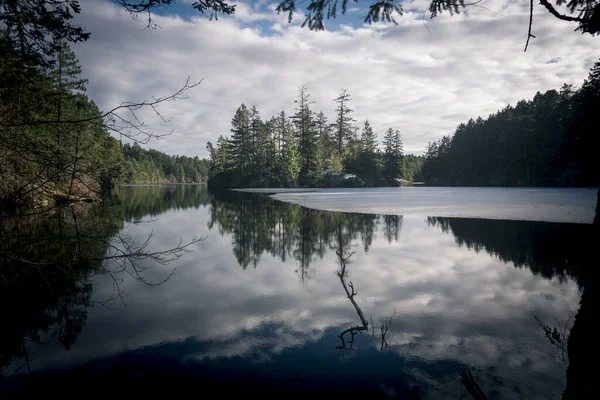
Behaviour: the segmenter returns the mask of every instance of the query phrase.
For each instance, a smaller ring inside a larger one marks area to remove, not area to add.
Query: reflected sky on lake
[[[571,268],[550,270],[516,261],[525,247],[544,246],[542,233],[553,225],[554,235],[574,235],[586,226],[549,224],[533,226],[527,222],[445,219],[429,219],[418,216],[390,217],[335,213],[305,209],[257,195],[212,196],[197,189],[181,188],[165,197],[165,188],[121,188],[126,218],[140,222],[144,213],[148,222],[126,225],[125,231],[141,242],[153,231],[152,248],[164,249],[195,236],[206,238],[170,266],[157,266],[144,272],[147,280],[161,281],[176,267],[173,277],[159,287],[146,286],[126,275],[120,275],[121,298],[91,308],[82,334],[68,352],[55,343],[28,346],[33,370],[67,368],[97,359],[152,354],[156,360],[169,359],[183,366],[245,370],[266,374],[285,374],[309,381],[334,382],[342,367],[349,376],[361,376],[363,385],[377,387],[385,376],[386,387],[414,387],[425,398],[457,396],[461,389],[457,367],[468,366],[486,392],[501,398],[558,398],[565,386],[565,370],[534,317],[547,321],[572,319],[577,313],[581,293]],[[337,350],[340,332],[361,322],[339,279],[340,265],[336,251],[350,257],[347,280],[352,282],[357,293],[354,299],[369,322],[369,331],[358,335],[352,351]],[[107,275],[94,276],[93,300],[101,302],[114,294],[114,281]],[[529,249],[527,262],[547,264],[578,250],[576,243],[566,243],[564,253],[539,256],[540,249]],[[385,338],[390,347],[380,352],[381,326],[392,319]],[[536,240],[509,241],[520,234]],[[152,203],[151,213],[135,202]],[[16,359],[4,373],[23,364]]]

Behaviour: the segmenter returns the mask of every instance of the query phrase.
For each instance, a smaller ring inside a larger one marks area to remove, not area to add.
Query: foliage
[[[411,182],[422,181],[421,171],[425,159],[424,156],[418,155],[409,154],[405,154],[402,158],[401,166],[401,170],[402,174],[401,178],[407,181]]]
[[[403,145],[399,131],[388,128],[384,137],[384,168],[383,172],[384,178],[389,185],[397,185],[397,180],[400,175],[401,177],[401,172],[403,153]]]
[[[66,43],[57,44],[52,66],[44,68],[27,68],[9,53],[0,61],[0,122],[3,126],[0,137],[0,199],[21,204],[29,204],[40,193],[50,196],[60,195],[65,196],[94,197],[120,180],[123,157],[117,142],[103,125],[100,110],[84,93],[86,81],[79,77],[81,70],[78,62]],[[38,121],[52,121],[52,123],[38,123]]]
[[[576,90],[565,84],[560,91],[552,90],[542,93],[538,92],[532,100],[519,102],[514,106],[509,106],[485,119],[478,118],[459,125],[452,136],[447,135],[428,145],[423,168],[424,179],[428,185],[488,186],[598,186],[600,182],[597,172],[600,168],[596,151],[600,143],[600,139],[597,133],[600,129],[600,116],[597,111],[600,107],[600,62],[597,62],[580,89]]]
[[[349,0],[311,0],[306,5],[296,0],[281,0],[275,10],[279,13],[288,13],[288,22],[291,22],[295,13],[300,12],[306,17],[301,27],[307,26],[310,30],[325,30],[324,20],[335,19],[338,14],[338,9],[341,9],[341,14],[346,14]],[[562,20],[577,23],[576,30],[593,35],[600,34],[600,2],[596,0],[555,0],[554,2],[558,7],[566,5],[568,14],[563,14],[552,5],[549,0],[540,0],[540,4],[555,17]],[[369,24],[380,22],[397,24],[393,14],[403,15],[403,6],[404,0],[380,0],[369,2],[363,22]],[[478,1],[467,3],[463,0],[432,0],[427,7],[431,18],[443,13],[457,14],[471,6],[477,6]],[[297,3],[303,5],[302,9],[298,8]],[[531,8],[533,12],[533,0],[531,0]],[[359,3],[359,0],[352,0],[353,3]]]
[[[337,104],[335,123],[330,124],[323,112],[314,113],[311,109],[312,102],[306,86],[301,86],[298,91],[295,112],[289,119],[284,111],[262,122],[256,107],[249,108],[244,104],[240,105],[232,119],[231,138],[220,136],[216,148],[210,141],[206,144],[210,155],[209,185],[213,187],[324,187],[338,186],[343,187],[398,185],[398,179],[403,176],[403,149],[399,131],[390,128],[390,136],[385,143],[386,149],[384,154],[378,149],[377,136],[367,120],[360,137],[351,117],[352,110],[348,107],[351,97],[345,90],[334,100]],[[407,165],[406,181],[410,181],[419,174],[422,163],[415,155]]]
[[[360,174],[368,183],[373,184],[379,182],[379,175],[381,167],[380,164],[380,158],[376,135],[367,119],[364,124],[363,130],[361,135],[360,168]]]
[[[142,183],[198,183],[205,182],[208,175],[208,161],[197,157],[175,156],[170,156],[157,150],[151,149],[145,150],[136,142],[132,145],[125,143],[122,148],[125,161],[124,171],[121,182],[137,184]]]
[[[296,129],[296,141],[299,154],[301,158],[300,163],[300,180],[302,184],[308,184],[312,183],[312,176],[318,163],[316,159],[317,147],[319,138],[316,130],[310,105],[315,103],[310,100],[310,95],[306,86],[302,85],[298,90],[298,95],[295,101],[296,107],[295,113],[291,118]]]
[[[344,150],[351,138],[353,129],[352,126],[353,121],[354,121],[350,115],[354,110],[349,108],[348,103],[352,100],[346,89],[343,89],[339,96],[333,100],[337,103],[335,127],[334,126],[336,144],[339,157],[344,158]]]

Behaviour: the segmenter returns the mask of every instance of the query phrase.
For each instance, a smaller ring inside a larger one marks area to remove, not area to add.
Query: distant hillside
[[[438,142],[429,143],[422,171],[423,177],[427,185],[458,186],[573,186],[594,187],[600,184],[598,150],[600,143],[600,62],[597,62],[580,89],[565,84],[560,91],[550,90],[544,93],[537,93],[532,100],[521,100],[514,106],[509,106],[485,119],[478,118],[459,125],[453,135],[444,136]]]
[[[144,149],[136,143],[132,145],[128,144],[123,145],[123,154],[125,158],[124,169],[122,176],[122,183],[199,183],[206,182],[208,173],[208,161],[197,157],[177,156],[171,156],[153,149]]]

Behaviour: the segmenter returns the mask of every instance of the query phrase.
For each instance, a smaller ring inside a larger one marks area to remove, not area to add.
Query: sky
[[[432,19],[422,11],[430,3],[426,0],[408,0],[404,2],[405,14],[396,16],[397,25],[383,24],[366,25],[362,23],[368,2],[362,0],[350,6],[346,16],[326,22],[327,31],[313,32],[299,26],[303,19],[301,13],[288,25],[287,16],[277,14],[271,1],[238,1],[235,17],[220,16],[216,22],[197,12],[184,0],[153,15],[157,29],[146,29],[145,21],[134,21],[126,11],[108,0],[81,0],[82,11],[75,21],[92,34],[89,41],[72,45],[82,65],[84,77],[89,79],[88,94],[102,109],[107,110],[126,101],[150,100],[177,91],[187,80],[202,83],[187,93],[187,98],[163,104],[159,111],[170,121],[167,125],[151,110],[142,110],[137,115],[155,132],[172,134],[144,145],[172,155],[207,157],[206,141],[216,142],[219,135],[230,135],[232,117],[240,104],[255,105],[265,120],[282,110],[292,114],[299,85],[307,85],[315,111],[323,111],[332,123],[335,118],[335,97],[345,88],[352,97],[351,105],[356,126],[361,127],[367,118],[380,138],[388,127],[401,131],[405,153],[422,154],[428,142],[453,133],[457,125],[479,116],[484,117],[522,99],[530,99],[539,91],[558,89],[566,82],[579,87],[600,55],[600,39],[574,31],[575,24],[558,20],[536,3],[532,31],[535,36],[524,53],[529,16],[529,2],[522,0],[486,0],[458,15],[442,15]]]

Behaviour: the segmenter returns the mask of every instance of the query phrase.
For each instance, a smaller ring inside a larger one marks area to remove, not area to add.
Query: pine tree
[[[82,70],[78,60],[66,41],[60,41],[57,47],[55,67],[53,69],[50,74],[55,84],[58,95],[67,93],[68,94],[76,92],[85,92],[88,81],[89,80],[80,78]]]
[[[251,173],[250,169],[252,165],[252,139],[250,131],[250,110],[243,104],[237,109],[232,121],[232,129],[231,127],[232,136],[230,140],[230,154],[234,169],[239,169],[242,179],[245,179],[247,175]]]
[[[347,138],[346,151],[345,150],[344,165],[346,170],[349,171],[358,173],[360,169],[360,164],[361,142],[358,133],[358,127],[352,126],[350,132]]]
[[[251,182],[257,182],[261,180],[262,166],[263,168],[265,162],[264,157],[265,143],[265,129],[264,124],[260,117],[260,114],[255,105],[253,105],[249,112],[250,124],[249,130],[250,144],[250,158],[249,156],[250,164],[249,173]]]
[[[211,174],[213,175],[229,171],[230,167],[231,167],[230,162],[229,145],[229,141],[224,135],[220,135],[218,139],[216,148],[215,149],[211,142],[207,142],[207,148],[209,152],[211,168]]]
[[[315,119],[315,129],[319,139],[317,145],[317,169],[320,175],[324,171],[331,170],[338,171],[342,171],[342,164],[340,159],[337,154],[332,128],[323,112],[319,112]]]
[[[361,144],[360,163],[360,175],[368,184],[373,185],[377,184],[380,166],[379,165],[379,158],[377,152],[377,143],[376,136],[368,120],[366,120],[363,129],[360,140]]]
[[[267,123],[265,125],[265,130],[266,134],[263,143],[264,148],[263,152],[263,156],[265,160],[264,167],[265,182],[267,187],[276,186],[280,186],[278,177],[277,176],[280,163],[280,157],[276,147],[275,141],[272,134],[272,128],[271,124]]]
[[[289,124],[288,118],[283,110],[278,115],[273,117],[274,121],[274,135],[273,135],[277,150],[280,156],[283,154],[284,148],[284,137]]]
[[[384,170],[383,174],[389,185],[397,185],[397,179],[400,175],[401,162],[403,151],[403,147],[399,131],[388,128],[384,137]]]
[[[259,150],[260,146],[259,140],[260,132],[263,127],[263,123],[261,119],[260,114],[255,105],[250,108],[249,114],[250,124],[249,128],[249,132],[251,147],[251,157],[253,166],[257,164],[256,155]]]
[[[265,122],[260,121],[257,125],[257,145],[253,156],[255,160],[254,165],[255,170],[254,173],[255,178],[253,180],[254,184],[260,186],[269,186],[274,179],[274,175],[277,165],[279,156],[278,156],[272,134],[272,126],[269,121]]]
[[[284,133],[283,142],[284,149],[282,157],[281,170],[281,180],[286,187],[293,187],[297,185],[298,176],[300,171],[299,156],[294,139],[294,132],[289,126]]]
[[[574,144],[574,155],[577,161],[581,175],[579,184],[590,186],[596,186],[600,184],[600,179],[598,176],[598,171],[600,167],[599,159],[597,153],[600,146],[600,61],[597,61],[591,69],[587,79],[584,82],[578,94],[574,100],[575,106],[575,114],[576,128],[571,130],[571,140]]]
[[[206,147],[207,150],[209,154],[210,170],[210,172],[209,170],[211,177],[216,171],[217,164],[216,157],[216,150],[214,146],[211,141],[208,141]]]
[[[404,152],[403,145],[401,137],[399,130],[395,130],[394,135],[393,149],[394,153],[394,168],[395,178],[400,177],[402,173],[401,169],[402,165],[402,160]]]
[[[78,60],[66,41],[62,40],[56,44],[55,61],[49,75],[53,83],[53,90],[52,97],[56,105],[56,118],[57,124],[53,127],[56,131],[56,146],[53,157],[57,162],[56,167],[51,169],[56,176],[56,180],[70,180],[72,188],[76,166],[81,155],[80,151],[82,143],[82,130],[80,126],[63,126],[60,122],[65,119],[65,112],[68,120],[72,118],[79,112],[73,106],[73,98],[77,93],[85,92],[88,80],[79,78],[82,70]],[[60,159],[65,157],[65,151],[73,152],[68,160]],[[66,171],[64,166],[73,165],[72,171]]]
[[[292,117],[296,130],[296,141],[300,159],[302,183],[307,184],[310,180],[310,176],[315,170],[317,163],[316,157],[318,137],[314,125],[312,114],[309,106],[315,102],[310,100],[310,95],[306,86],[302,85],[298,90],[298,95],[295,101],[296,105],[296,112]]]
[[[335,131],[337,151],[340,158],[344,158],[344,154],[345,146],[353,134],[352,125],[353,119],[349,116],[353,111],[348,105],[352,99],[350,95],[346,93],[346,89],[343,89],[339,96],[333,100],[338,104],[336,111]]]

